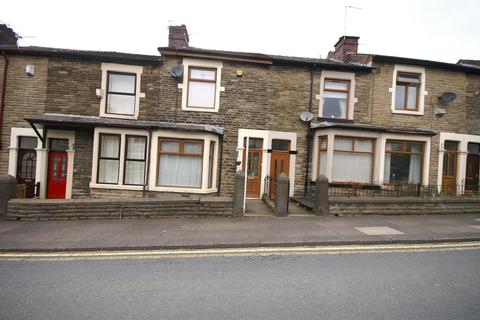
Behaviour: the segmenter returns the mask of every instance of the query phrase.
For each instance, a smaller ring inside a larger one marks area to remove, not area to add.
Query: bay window
[[[120,152],[120,135],[108,134],[100,134],[99,151],[98,162],[97,183],[113,184],[117,184],[119,176]]]
[[[384,183],[400,183],[417,184],[421,182],[421,176],[424,147],[424,143],[416,142],[397,141],[387,140],[386,144],[384,174]]]
[[[191,187],[196,188],[201,188],[202,180],[203,141],[199,140],[169,139],[164,139],[160,138],[159,141],[157,186]]]
[[[335,182],[347,182],[372,183],[374,156],[374,139],[336,136],[334,142],[333,165],[333,173],[332,180]]]
[[[321,175],[326,175],[326,171],[327,151],[327,136],[321,136],[323,137],[319,137],[319,151],[318,160],[319,158],[318,167],[318,176]]]

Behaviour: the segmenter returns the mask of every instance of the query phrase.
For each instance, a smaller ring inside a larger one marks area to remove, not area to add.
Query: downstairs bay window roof
[[[360,130],[366,131],[385,132],[391,133],[412,134],[419,135],[432,136],[436,134],[436,132],[431,130],[420,128],[396,127],[385,126],[368,124],[362,124],[343,122],[333,122],[326,121],[318,123],[312,123],[310,127],[314,130],[328,129],[333,128],[337,129]]]
[[[91,129],[97,127],[135,128],[136,129],[160,129],[184,131],[212,133],[219,135],[223,135],[224,131],[222,127],[214,125],[167,122],[155,121],[137,120],[121,119],[107,118],[95,116],[73,115],[46,113],[42,115],[29,117],[24,119],[35,129],[36,129],[35,125],[42,125],[47,127],[58,128],[83,129]]]

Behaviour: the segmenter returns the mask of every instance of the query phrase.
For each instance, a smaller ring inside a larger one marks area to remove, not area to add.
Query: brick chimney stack
[[[167,45],[171,48],[188,48],[189,46],[189,38],[186,26],[182,24],[183,25],[177,26],[169,26],[169,45]]]
[[[10,28],[6,25],[4,24],[0,24],[0,45],[9,46],[17,46],[17,44],[19,36]]]
[[[333,53],[333,57],[335,60],[339,60],[345,62],[347,62],[347,56],[350,54],[357,54],[358,48],[358,41],[359,37],[353,36],[341,36],[335,45],[335,50]]]

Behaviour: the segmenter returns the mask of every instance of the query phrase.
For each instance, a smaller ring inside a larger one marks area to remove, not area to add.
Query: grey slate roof
[[[95,116],[71,115],[61,114],[46,113],[40,116],[33,116],[24,119],[31,124],[38,124],[55,126],[60,127],[83,128],[87,127],[91,128],[96,127],[115,127],[130,128],[153,129],[161,129],[198,132],[208,132],[223,136],[224,131],[223,127],[212,125],[167,122],[123,119],[106,118]]]
[[[313,130],[333,128],[345,129],[358,130],[363,130],[385,132],[393,133],[412,134],[432,136],[436,134],[436,132],[431,130],[419,128],[395,127],[384,126],[368,124],[349,123],[339,122],[333,122],[325,121],[318,123],[312,123],[311,126]]]

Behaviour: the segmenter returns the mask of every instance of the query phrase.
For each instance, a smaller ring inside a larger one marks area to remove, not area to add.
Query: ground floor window
[[[117,184],[119,175],[120,153],[120,141],[121,137],[120,135],[106,134],[100,134],[99,159],[98,165],[97,182],[100,183]]]
[[[345,137],[336,136],[334,142],[333,165],[333,175],[332,180],[335,182],[348,182],[371,183],[372,181],[374,154],[374,139],[363,138]]]
[[[326,171],[327,151],[327,146],[328,144],[327,140],[327,136],[321,136],[323,137],[319,137],[319,150],[318,159],[319,157],[318,166],[318,172],[317,176],[322,175],[326,175]]]
[[[201,188],[202,182],[203,141],[197,140],[171,139],[165,139],[159,138],[158,168],[157,185],[162,186],[188,187]]]
[[[124,185],[143,185],[145,177],[146,147],[147,143],[147,137],[143,136],[132,136],[126,135],[126,147],[125,164]]]
[[[421,183],[421,177],[424,147],[424,143],[417,142],[395,141],[388,140],[386,144],[384,172],[384,183],[403,183],[416,184]]]

